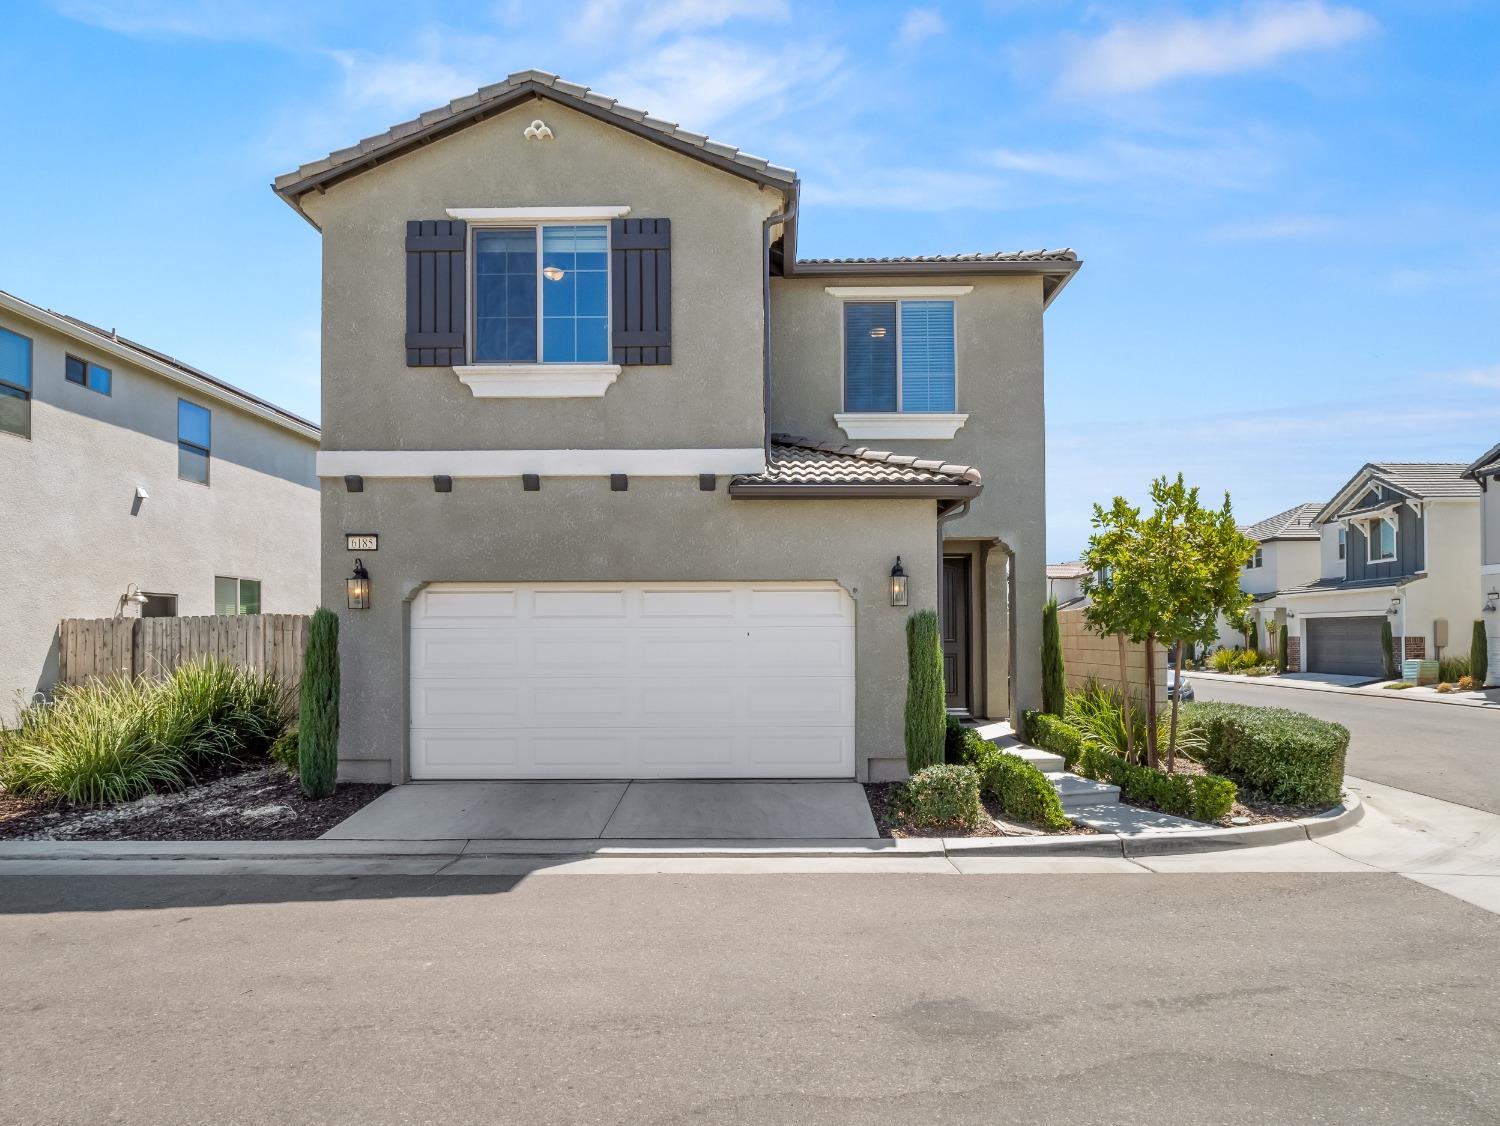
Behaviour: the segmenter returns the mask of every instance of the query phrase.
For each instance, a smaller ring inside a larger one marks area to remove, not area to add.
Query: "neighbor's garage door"
[[[411,774],[418,779],[457,778],[850,777],[854,776],[855,608],[848,594],[834,582],[782,583],[435,584],[422,590],[411,613]]]
[[[1304,618],[1304,626],[1308,634],[1308,654],[1307,671],[1380,677],[1385,673],[1381,636],[1382,616],[1362,617]]]

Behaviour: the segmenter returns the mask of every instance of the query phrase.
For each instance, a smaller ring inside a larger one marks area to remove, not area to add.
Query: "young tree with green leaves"
[[[1126,736],[1126,758],[1132,762],[1138,761],[1134,740],[1133,699],[1128,677],[1127,643],[1140,643],[1144,638],[1142,603],[1140,509],[1129,505],[1122,497],[1116,497],[1109,511],[1095,503],[1091,524],[1095,530],[1083,558],[1091,573],[1083,578],[1082,588],[1088,599],[1085,608],[1085,625],[1101,636],[1115,635],[1118,644],[1119,678]]]
[[[1066,682],[1058,616],[1058,604],[1055,597],[1049,599],[1044,609],[1041,662],[1042,666],[1042,676],[1043,712],[1062,717],[1066,701]]]

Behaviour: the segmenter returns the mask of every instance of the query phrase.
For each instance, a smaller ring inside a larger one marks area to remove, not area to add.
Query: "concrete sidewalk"
[[[1277,687],[1462,706],[1500,709],[1500,688],[1442,693],[1426,686],[1397,690],[1382,687],[1395,681],[1389,677],[1372,681],[1368,678],[1330,674],[1294,673],[1257,677],[1196,670],[1183,673],[1186,679]]]

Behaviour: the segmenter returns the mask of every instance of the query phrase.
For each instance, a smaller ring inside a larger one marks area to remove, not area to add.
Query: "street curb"
[[[1272,678],[1265,678],[1197,671],[1184,673],[1185,678],[1211,681],[1255,685],[1271,688],[1281,688],[1384,699],[1398,699],[1408,702],[1495,709],[1498,705],[1489,701],[1440,698],[1411,694],[1410,690],[1390,691],[1375,686],[1387,682],[1384,677],[1365,686],[1343,686],[1279,681],[1268,683]]]
[[[889,861],[999,857],[1130,857],[1235,850],[1328,836],[1356,824],[1365,810],[1357,795],[1349,793],[1342,804],[1324,813],[1294,822],[1128,837],[1115,834],[1060,836],[814,840],[585,840],[455,840],[419,841],[322,839],[302,841],[0,841],[0,876],[13,864],[18,874],[41,875],[48,863],[58,864],[58,874],[75,874],[95,861],[115,875],[121,870],[109,862],[127,862],[127,869],[150,875],[153,866],[254,862],[256,872],[273,872],[280,862],[293,871],[311,862],[345,862],[355,875],[361,866],[377,867],[393,861],[442,863],[478,857],[521,861],[574,859],[743,860],[839,859]]]

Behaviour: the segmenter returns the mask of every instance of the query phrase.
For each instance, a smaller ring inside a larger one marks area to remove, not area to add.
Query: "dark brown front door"
[[[969,675],[971,622],[969,576],[970,560],[968,556],[944,557],[941,605],[941,627],[944,674],[946,687],[946,707],[969,711]]]

